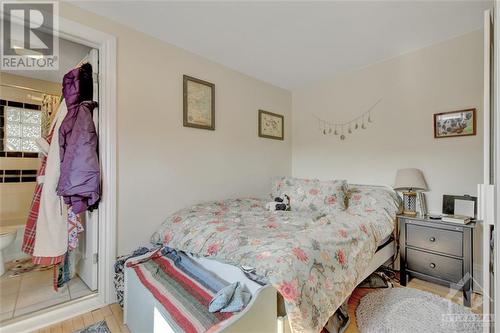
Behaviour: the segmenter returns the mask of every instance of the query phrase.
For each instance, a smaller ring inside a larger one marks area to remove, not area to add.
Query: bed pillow
[[[375,212],[384,212],[394,219],[396,215],[401,211],[401,199],[393,189],[385,186],[363,185],[349,184],[345,189],[346,207],[347,211],[354,214],[365,214]]]
[[[337,180],[321,181],[317,179],[303,179],[291,177],[279,177],[274,180],[271,195],[272,199],[286,195],[290,196],[290,207],[292,211],[309,211],[329,213],[345,209],[344,201],[345,193],[344,189],[347,185],[346,180]]]

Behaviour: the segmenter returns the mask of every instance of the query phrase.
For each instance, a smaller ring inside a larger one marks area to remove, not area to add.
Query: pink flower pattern
[[[355,286],[354,276],[368,265],[376,249],[376,241],[384,238],[392,233],[393,223],[387,216],[395,216],[397,210],[395,205],[389,201],[390,196],[377,192],[370,197],[361,190],[358,201],[352,201],[347,211],[336,210],[328,212],[316,221],[317,212],[310,214],[303,211],[279,212],[270,212],[265,209],[266,200],[252,199],[239,199],[199,204],[180,211],[171,216],[153,236],[153,241],[166,244],[171,247],[198,255],[215,257],[219,260],[236,264],[252,266],[261,274],[267,277],[269,281],[286,299],[285,305],[294,331],[321,331],[321,326],[350,293]],[[322,205],[327,206],[328,201],[327,196],[317,195]],[[313,196],[308,193],[311,188],[319,189],[314,181],[310,181],[306,195]],[[373,211],[366,211],[366,207],[374,207]],[[215,217],[216,212],[222,213]],[[337,196],[337,205],[340,200]]]
[[[337,201],[336,197],[332,195],[331,195],[327,197],[326,202],[329,205],[334,205]]]
[[[293,254],[297,257],[297,259],[303,262],[306,262],[308,260],[308,256],[307,255],[301,248],[296,247],[292,249]]]
[[[272,254],[268,251],[266,251],[259,253],[256,257],[257,259],[262,260],[270,257],[271,255]]]
[[[347,265],[347,261],[346,256],[344,250],[340,249],[339,248],[336,252],[336,256],[335,256],[338,262],[343,268]]]
[[[220,243],[213,243],[209,245],[207,249],[207,254],[209,255],[213,255],[217,254],[217,253],[220,249]]]
[[[314,195],[318,195],[320,192],[320,190],[316,188],[311,189],[309,190],[309,194]]]
[[[290,302],[294,302],[298,299],[299,293],[297,287],[297,282],[284,281],[283,283],[279,285],[278,289],[285,300],[289,301]]]
[[[165,234],[163,238],[163,242],[164,244],[168,244],[173,238],[173,235],[171,231],[170,231],[166,233]]]

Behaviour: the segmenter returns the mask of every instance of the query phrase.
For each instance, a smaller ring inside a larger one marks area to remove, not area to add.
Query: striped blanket
[[[172,256],[165,256],[161,251],[157,251],[147,258],[128,261],[127,266],[133,269],[142,283],[163,306],[168,314],[165,318],[175,332],[214,332],[220,330],[228,319],[232,317],[233,313],[209,312],[209,304],[218,291],[214,286],[228,284],[213,273],[207,272],[203,278],[193,274],[176,263]],[[207,280],[207,273],[213,275]]]

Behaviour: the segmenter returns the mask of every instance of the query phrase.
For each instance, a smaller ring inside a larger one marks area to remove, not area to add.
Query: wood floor
[[[105,320],[108,327],[112,333],[130,333],[127,327],[123,323],[123,312],[120,306],[116,303],[98,309],[84,314],[36,331],[36,333],[70,333],[93,324],[100,321]]]
[[[73,318],[56,324],[46,328],[36,331],[36,333],[71,333],[77,330],[88,326],[104,319],[112,333],[118,333],[120,332],[129,333],[128,328],[123,323],[123,313],[121,307],[116,303]],[[430,292],[449,299],[461,305],[462,301],[461,293],[457,293],[453,297],[449,295],[449,288],[413,278],[406,286],[412,288]],[[349,301],[349,313],[351,320],[350,327],[344,332],[349,333],[359,333],[356,323],[356,309],[361,299],[364,295],[378,289],[360,288],[356,288]],[[481,313],[482,309],[482,301],[481,296],[477,294],[473,294],[472,305],[472,312]]]

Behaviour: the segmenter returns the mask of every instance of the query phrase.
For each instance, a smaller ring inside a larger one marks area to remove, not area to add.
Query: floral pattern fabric
[[[298,211],[300,210],[318,212],[327,212],[332,213],[336,211],[345,209],[344,202],[344,188],[347,184],[345,180],[341,180],[321,181],[317,179],[302,179],[291,177],[280,177],[273,180],[272,198],[281,197],[286,194],[290,197],[290,206],[292,211]]]
[[[401,199],[395,191],[391,188],[383,186],[349,184],[347,190],[350,194],[347,210],[349,214],[364,216],[377,216],[378,219],[388,218],[392,218],[397,214],[401,212],[402,204]],[[380,224],[376,224],[374,230],[377,234],[377,237],[385,233],[385,229],[380,230],[376,227]]]
[[[169,217],[152,237],[152,243],[164,244],[176,249],[202,256],[208,256],[223,262],[239,266],[250,266],[255,268],[256,274],[266,277],[284,298],[292,330],[296,332],[320,332],[330,317],[351,293],[376,251],[377,242],[390,235],[394,227],[394,215],[390,219],[384,214],[379,214],[374,211],[357,214],[348,210],[327,214],[308,211],[277,211],[271,212],[265,209],[265,200],[249,198],[250,199],[235,199],[199,204],[180,211]]]

